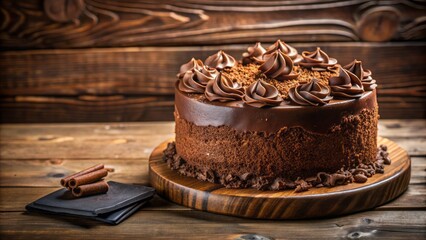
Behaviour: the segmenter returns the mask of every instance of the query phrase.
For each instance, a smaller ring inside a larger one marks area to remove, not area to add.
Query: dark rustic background
[[[179,66],[193,56],[204,60],[209,55],[221,49],[237,57],[250,45],[257,41],[263,41],[265,46],[279,38],[290,43],[300,50],[313,50],[315,46],[319,46],[342,63],[348,63],[355,58],[363,60],[365,66],[373,70],[374,77],[378,80],[380,112],[382,118],[426,118],[426,3],[422,1],[332,1],[328,0],[276,1],[239,1],[187,0],[183,1],[55,0],[0,0],[0,91],[1,122],[61,122],[173,120],[173,85]]]

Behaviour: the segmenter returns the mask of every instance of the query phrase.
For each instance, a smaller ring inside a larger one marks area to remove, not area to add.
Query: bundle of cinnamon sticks
[[[99,164],[86,169],[61,179],[60,184],[66,188],[70,190],[75,197],[80,197],[98,194],[106,193],[109,188],[108,184],[102,179],[108,175],[108,169],[104,167],[104,164]]]

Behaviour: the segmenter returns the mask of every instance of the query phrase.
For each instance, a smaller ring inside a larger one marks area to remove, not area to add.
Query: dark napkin
[[[154,189],[149,187],[136,185],[124,184],[112,181],[109,181],[109,190],[106,194],[102,194],[79,198],[74,198],[70,192],[65,189],[61,189],[45,196],[26,206],[29,211],[33,210],[63,215],[68,215],[93,218],[94,219],[113,224],[117,224],[129,216],[150,199],[152,198],[155,193]]]
[[[37,205],[33,203],[28,204],[25,208],[29,211],[36,212],[45,213],[64,216],[68,216],[88,218],[107,223],[114,225],[116,225],[120,223],[132,214],[142,206],[149,201],[142,201],[117,210],[110,213],[101,214],[97,216],[84,216],[66,213],[58,212],[55,208],[42,206],[43,205]]]

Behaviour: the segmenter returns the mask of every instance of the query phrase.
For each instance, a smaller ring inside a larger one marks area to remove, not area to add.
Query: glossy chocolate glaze
[[[245,105],[242,101],[235,101],[223,103],[219,102],[208,102],[201,94],[187,94],[180,91],[176,87],[175,94],[175,109],[177,116],[198,126],[214,126],[216,127],[225,125],[240,131],[253,131],[270,133],[274,133],[285,127],[301,127],[309,131],[317,133],[327,133],[334,126],[339,124],[344,116],[357,114],[364,109],[372,109],[377,108],[376,91],[366,91],[359,99],[339,100],[333,100],[329,103],[323,106],[296,106],[287,101],[283,101],[280,106],[265,108],[257,108]]]

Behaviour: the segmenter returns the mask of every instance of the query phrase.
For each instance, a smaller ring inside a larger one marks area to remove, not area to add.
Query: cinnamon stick
[[[78,176],[71,178],[68,182],[68,187],[73,188],[79,187],[79,186],[96,182],[100,180],[104,177],[108,175],[108,172],[106,168],[102,169],[87,173],[83,175]]]
[[[99,181],[99,182],[83,185],[77,187],[72,189],[72,194],[76,197],[81,197],[98,194],[106,193],[109,189],[109,185],[104,181]]]
[[[60,181],[61,185],[68,188],[68,183],[70,179],[83,175],[88,173],[93,172],[97,170],[103,169],[104,168],[104,164],[99,164],[97,165],[96,165],[81,171],[73,174],[61,179]]]

